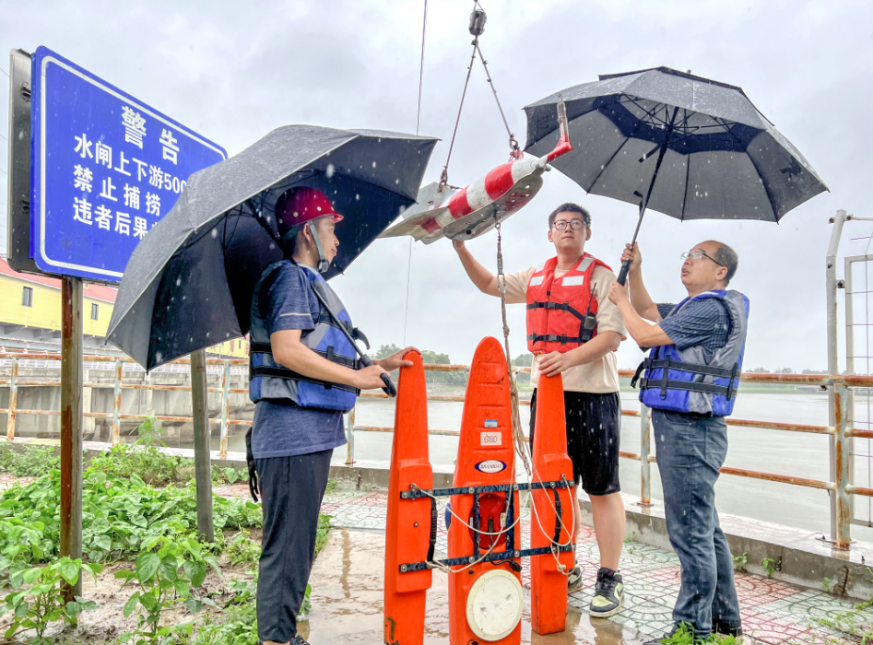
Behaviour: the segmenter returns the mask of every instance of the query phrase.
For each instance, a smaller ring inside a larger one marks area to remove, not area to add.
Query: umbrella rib
[[[682,208],[680,216],[680,221],[684,221],[685,217],[685,211],[687,203],[687,199],[689,183],[690,173],[690,163],[693,155],[688,154],[686,162],[686,169],[685,188],[683,198]]]
[[[778,217],[774,207],[773,198],[767,184],[764,180],[759,169],[757,164],[752,156],[747,152],[746,154],[756,171],[767,195],[770,206],[774,216],[774,222],[778,222]]]
[[[606,163],[602,165],[602,167],[600,171],[591,183],[589,188],[585,190],[590,193],[597,181],[609,165],[626,144],[634,137],[643,119],[637,119],[632,132],[616,150]],[[633,102],[633,98],[626,95],[622,95],[626,97]],[[652,109],[653,111],[657,109],[657,105]]]

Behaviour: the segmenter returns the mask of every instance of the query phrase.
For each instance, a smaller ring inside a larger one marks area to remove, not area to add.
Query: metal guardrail
[[[832,539],[837,548],[849,548],[851,495],[873,497],[873,488],[853,486],[849,480],[850,442],[853,437],[873,439],[873,430],[852,428],[848,408],[849,390],[854,387],[873,388],[873,376],[744,373],[740,381],[748,383],[811,385],[833,390],[835,403],[835,426],[821,426],[727,418],[728,426],[824,435],[835,439],[834,463],[835,481],[826,481],[723,466],[720,472],[730,475],[775,482],[829,491],[836,496],[837,524]],[[120,443],[120,420],[146,420],[147,415],[121,414],[121,392],[126,389],[147,390],[190,391],[190,386],[178,386],[123,383],[122,364],[133,360],[102,356],[89,356],[87,360],[95,362],[114,362],[114,381],[110,383],[86,383],[85,387],[114,389],[114,404],[112,413],[85,412],[85,418],[112,418],[112,446]],[[29,354],[0,352],[0,359],[12,359],[11,378],[0,382],[10,388],[9,407],[0,411],[7,414],[7,441],[14,441],[16,418],[22,414],[61,415],[58,410],[31,410],[17,408],[17,395],[20,387],[41,386],[60,386],[60,382],[20,380],[19,375],[20,359],[60,360],[60,354]],[[252,421],[229,419],[229,394],[234,393],[248,393],[247,389],[230,387],[231,365],[248,365],[246,359],[207,359],[207,365],[222,365],[220,385],[207,390],[221,393],[220,417],[208,422],[220,424],[220,458],[227,458],[228,428],[233,425],[248,426]],[[621,451],[620,457],[638,461],[641,465],[640,505],[651,505],[651,478],[650,465],[657,460],[651,453],[650,411],[641,404],[640,410],[622,409],[622,415],[641,418],[641,444],[639,453]],[[355,425],[355,408],[347,416],[347,465],[355,464],[355,432],[394,432],[392,427]],[[425,370],[433,372],[460,372],[470,370],[467,365],[425,365]],[[157,420],[173,422],[192,422],[193,417],[157,415]],[[427,400],[463,402],[463,396],[428,395]],[[458,431],[429,429],[428,434],[438,436],[460,436]],[[363,398],[388,398],[383,393],[362,393]],[[530,373],[530,367],[513,367],[516,373]],[[634,371],[620,370],[620,376],[631,377]],[[190,359],[180,359],[173,363],[188,364]]]

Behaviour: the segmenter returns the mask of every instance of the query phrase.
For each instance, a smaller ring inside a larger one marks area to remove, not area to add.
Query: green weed
[[[167,446],[160,438],[162,429],[158,420],[151,418],[143,422],[137,429],[138,437],[133,444],[122,444],[114,446],[104,453],[93,458],[89,467],[95,471],[118,477],[138,477],[144,482],[151,485],[163,485],[188,481],[193,477],[194,469],[193,460],[165,453],[160,449]]]
[[[47,566],[24,569],[16,572],[11,576],[11,584],[15,590],[5,597],[0,615],[13,614],[12,623],[3,635],[10,640],[13,635],[24,629],[35,629],[37,636],[29,641],[30,645],[41,645],[54,642],[44,635],[49,623],[63,619],[67,624],[75,625],[78,613],[98,609],[95,602],[76,597],[74,601],[65,603],[61,587],[63,580],[72,585],[77,582],[81,571],[87,571],[95,577],[101,570],[100,565],[83,563],[79,559],[71,560],[65,557],[54,562]],[[29,588],[17,591],[24,584],[29,584]]]
[[[766,557],[762,559],[762,566],[766,572],[769,579],[772,575],[776,570],[777,561],[775,559]]]
[[[693,629],[685,623],[681,623],[678,629],[670,637],[661,639],[660,642],[665,645],[737,645],[736,639],[732,636],[727,636],[714,634],[710,634],[704,641],[699,638],[695,638]]]
[[[315,556],[317,556],[326,544],[328,533],[330,529],[330,522],[331,516],[319,513],[316,539]]]
[[[212,600],[205,596],[197,597],[191,592],[203,585],[207,572],[207,566],[211,566],[218,574],[222,575],[217,561],[212,555],[204,554],[200,543],[190,538],[176,542],[163,536],[150,539],[143,544],[144,551],[137,557],[134,570],[117,571],[114,577],[125,580],[124,585],[134,582],[140,588],[126,602],[123,611],[125,618],[137,611],[137,628],[122,635],[121,642],[131,641],[136,645],[153,645],[179,634],[177,629],[160,626],[161,614],[183,602],[192,614],[198,614],[204,604],[217,608]]]
[[[261,553],[261,545],[250,539],[248,531],[242,529],[230,542],[225,550],[231,565],[252,564],[256,564],[259,560]]]
[[[748,553],[744,552],[743,554],[736,556],[732,556],[733,566],[734,571],[741,573],[746,573],[747,571],[746,567],[748,563]]]
[[[19,451],[8,445],[0,445],[0,471],[6,471],[17,477],[38,477],[46,474],[53,469],[60,469],[60,458],[53,447],[29,446]]]
[[[212,466],[212,479],[214,484],[233,484],[244,479],[244,473],[241,471],[233,467],[228,467],[220,468],[216,466]]]
[[[136,473],[126,477],[109,475],[89,467],[83,477],[83,541],[89,561],[100,562],[138,556],[145,541],[161,536],[183,539],[197,537],[196,498],[193,482],[184,487],[149,487]],[[48,475],[26,485],[15,485],[0,494],[0,519],[16,517],[24,523],[43,524],[42,557],[34,557],[34,562],[46,561],[56,555],[60,537],[59,523],[60,471],[53,471]],[[216,495],[213,499],[213,516],[217,536],[224,529],[236,529],[260,526],[262,519],[260,507],[250,501],[224,498]],[[212,548],[221,548],[220,542]]]

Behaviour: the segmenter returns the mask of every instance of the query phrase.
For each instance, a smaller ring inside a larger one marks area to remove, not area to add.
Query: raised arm
[[[639,316],[646,320],[657,322],[662,320],[656,304],[648,293],[644,283],[641,269],[642,259],[638,243],[633,246],[627,243],[621,258],[622,263],[627,261],[631,262],[628,276],[629,296],[634,309]]]
[[[453,240],[452,244],[457,253],[468,276],[477,288],[485,294],[497,297],[499,296],[497,277],[476,260],[472,254],[466,247],[464,241],[457,241]]]

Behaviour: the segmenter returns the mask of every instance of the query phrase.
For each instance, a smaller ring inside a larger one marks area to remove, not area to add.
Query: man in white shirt
[[[505,276],[506,303],[527,303],[527,346],[536,357],[531,373],[531,383],[535,385],[542,374],[547,377],[562,374],[564,388],[568,451],[574,465],[574,476],[591,498],[596,536],[602,561],[590,610],[592,617],[608,617],[620,611],[623,599],[623,582],[618,570],[625,529],[625,512],[619,485],[619,448],[621,413],[617,364],[614,352],[626,335],[622,315],[607,296],[615,276],[609,267],[584,251],[585,244],[592,234],[590,212],[575,204],[567,203],[558,207],[549,216],[548,240],[555,245],[556,255],[540,266]],[[470,279],[483,293],[499,297],[498,279],[475,259],[461,240],[452,243]],[[572,593],[582,588],[581,568],[577,565],[568,577],[568,591]],[[531,402],[530,444],[533,448],[536,411],[536,389]],[[579,514],[575,513],[577,525],[575,533],[580,534]]]

